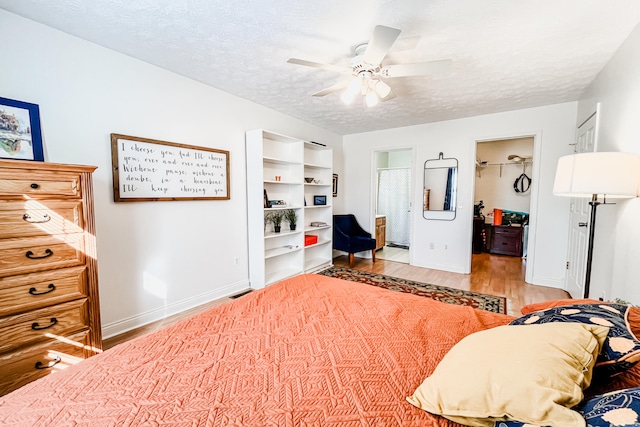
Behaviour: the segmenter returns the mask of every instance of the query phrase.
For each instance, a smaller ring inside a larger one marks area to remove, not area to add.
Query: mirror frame
[[[444,158],[443,153],[440,151],[438,159],[429,159],[425,161],[423,175],[423,198],[424,194],[427,170],[432,169],[445,169],[454,168],[455,170],[452,188],[453,189],[452,206],[452,210],[424,210],[424,200],[423,203],[423,218],[429,220],[442,220],[451,221],[456,218],[457,205],[457,192],[458,170],[458,160],[455,158]]]

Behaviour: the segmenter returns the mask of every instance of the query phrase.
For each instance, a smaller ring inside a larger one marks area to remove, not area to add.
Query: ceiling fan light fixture
[[[360,93],[361,89],[361,81],[359,78],[355,78],[350,82],[345,91],[342,95],[341,99],[346,105],[350,105],[353,101],[356,95]]]
[[[365,99],[367,107],[373,107],[378,104],[379,100],[378,96],[375,91],[370,91],[365,97]]]
[[[378,96],[382,99],[386,98],[390,93],[391,92],[391,88],[387,84],[380,80],[377,80],[374,86],[374,89]]]

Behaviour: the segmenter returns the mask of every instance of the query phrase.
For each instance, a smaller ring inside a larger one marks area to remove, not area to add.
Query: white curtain
[[[377,214],[386,216],[386,237],[387,243],[393,243],[409,247],[410,216],[410,211],[411,207],[410,202],[410,168],[396,168],[392,169],[378,169],[378,184],[377,207]]]

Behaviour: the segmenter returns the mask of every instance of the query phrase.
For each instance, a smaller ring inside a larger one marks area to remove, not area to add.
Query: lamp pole
[[[589,294],[591,277],[592,265],[594,242],[595,225],[596,217],[596,212],[597,206],[601,204],[597,199],[598,198],[597,194],[592,194],[591,202],[590,200],[589,204],[591,207],[589,229],[588,248],[587,252],[586,271],[583,298],[589,298]]]

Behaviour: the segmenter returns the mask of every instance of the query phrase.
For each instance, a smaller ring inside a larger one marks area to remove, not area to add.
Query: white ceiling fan
[[[419,63],[405,64],[382,65],[383,60],[400,34],[401,30],[381,25],[377,25],[369,42],[357,46],[354,51],[355,55],[348,67],[326,64],[294,58],[290,58],[287,62],[294,64],[323,69],[343,74],[350,74],[352,77],[312,95],[320,97],[347,88],[340,98],[347,104],[351,103],[358,94],[364,97],[367,106],[371,107],[377,104],[379,100],[386,101],[395,97],[391,87],[382,80],[389,78],[431,75],[447,71],[450,67],[452,60],[442,60]]]

